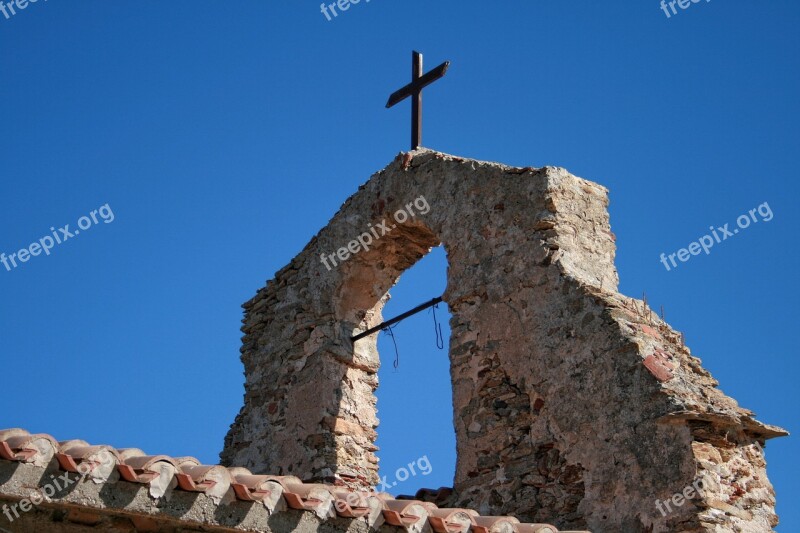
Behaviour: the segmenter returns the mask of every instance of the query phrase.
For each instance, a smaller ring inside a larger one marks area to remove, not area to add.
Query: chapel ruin
[[[402,155],[359,188],[321,232],[246,305],[242,357],[246,369],[245,404],[227,436],[222,461],[260,471],[352,486],[373,486],[377,481],[375,393],[379,363],[375,335],[352,344],[350,337],[382,322],[381,310],[399,276],[435,246],[443,244],[449,258],[445,300],[452,311],[450,356],[458,459],[450,504],[489,515],[510,514],[522,520],[600,532],[707,531],[770,531],[777,522],[774,491],[767,478],[761,445],[786,431],[762,423],[717,388],[717,382],[683,344],[680,335],[641,302],[618,293],[614,237],[609,224],[607,189],[557,168],[514,168],[421,149]],[[320,255],[337,249],[421,195],[430,203],[430,211],[409,221],[330,271],[321,264]],[[706,490],[662,514],[654,502],[667,501],[699,481]],[[421,425],[420,414],[409,414],[409,425]]]

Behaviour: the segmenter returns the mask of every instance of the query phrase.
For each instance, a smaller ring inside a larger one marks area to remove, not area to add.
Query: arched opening
[[[456,445],[453,418],[452,390],[449,359],[450,313],[446,303],[442,302],[435,308],[429,308],[391,327],[395,338],[384,332],[378,337],[378,349],[380,356],[379,385],[376,391],[379,424],[377,440],[380,482],[377,489],[396,494],[414,495],[419,488],[452,487],[455,473]],[[390,291],[391,297],[382,310],[384,319],[389,319],[444,293],[447,283],[447,258],[443,246],[438,246],[402,274],[397,284]],[[440,327],[441,335],[437,341],[437,331]]]

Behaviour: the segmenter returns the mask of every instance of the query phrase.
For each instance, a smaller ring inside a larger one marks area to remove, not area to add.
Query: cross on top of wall
[[[411,150],[415,150],[421,145],[422,133],[422,90],[427,86],[443,77],[449,68],[450,62],[446,61],[429,72],[422,76],[423,64],[423,58],[421,52],[412,51],[412,82],[392,94],[386,104],[386,108],[390,108],[408,97],[412,97],[412,131]]]

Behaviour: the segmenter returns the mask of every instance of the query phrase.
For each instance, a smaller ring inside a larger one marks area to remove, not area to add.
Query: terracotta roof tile
[[[191,492],[200,492],[205,494],[218,503],[225,495],[231,487],[231,477],[227,468],[217,465],[193,465],[187,461],[180,465],[180,470],[176,475],[179,487],[183,490]]]
[[[50,462],[58,449],[58,444],[53,437],[43,434],[30,435],[27,431],[19,429],[12,429],[0,431],[0,458],[13,461],[17,461],[36,464],[38,466],[44,466]]]
[[[119,462],[118,452],[112,447],[103,445],[93,446],[84,441],[78,440],[59,442],[59,450],[55,455],[62,469],[68,472],[76,473],[87,476],[96,482],[101,483],[109,480]]]
[[[472,531],[475,533],[515,533],[517,526],[521,523],[516,518],[510,517],[474,516],[472,516]]]
[[[444,509],[430,508],[429,520],[432,527],[437,533],[466,533],[469,529],[472,523],[473,515],[478,513],[465,509]],[[432,507],[434,504],[427,503]]]
[[[430,530],[436,533],[559,533],[555,527],[547,524],[522,524],[514,517],[483,517],[473,510],[442,508],[435,503],[445,501],[452,495],[452,488],[420,489],[416,499],[397,499],[386,493],[354,491],[342,486],[306,483],[294,476],[255,475],[245,468],[203,465],[193,457],[171,457],[164,455],[149,455],[137,448],[115,449],[110,446],[90,444],[81,440],[57,441],[47,434],[31,434],[21,429],[0,430],[0,468],[3,461],[20,463],[42,468],[55,464],[63,471],[79,474],[112,491],[115,483],[146,485],[150,496],[156,500],[174,490],[204,494],[217,504],[226,499],[262,506],[271,514],[291,509],[314,512],[320,519],[339,517],[366,521],[372,529],[385,523],[415,533]],[[158,531],[159,515],[142,514],[130,517],[140,531]],[[95,519],[97,510],[87,504],[83,510],[70,503],[70,511]]]
[[[384,507],[383,514],[385,519],[388,524],[404,528],[408,531],[422,531],[428,517],[428,512],[423,502],[414,500],[390,500],[388,499],[383,502]]]
[[[319,518],[323,519],[335,516],[334,499],[333,495],[331,491],[332,487],[320,484],[309,484],[301,482],[287,481],[284,486],[285,488],[283,496],[290,508],[294,509],[310,511],[314,512]]]
[[[150,495],[154,498],[159,498],[165,495],[167,491],[176,487],[179,468],[176,462],[171,458],[165,455],[151,456],[146,455],[140,450],[129,450],[120,451],[120,462],[117,466],[120,475],[125,481],[148,485]]]
[[[281,497],[284,489],[279,483],[271,479],[270,476],[258,475],[254,475],[245,469],[240,468],[231,469],[232,482],[232,486],[237,498],[243,501],[260,502],[264,504],[270,511],[274,511],[282,501]]]

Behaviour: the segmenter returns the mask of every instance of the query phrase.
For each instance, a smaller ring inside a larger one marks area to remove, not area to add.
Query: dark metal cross
[[[421,145],[422,131],[422,89],[444,76],[451,62],[447,61],[422,76],[423,66],[423,61],[422,54],[416,51],[412,51],[412,82],[392,94],[386,104],[386,108],[390,108],[408,97],[412,97],[412,134],[411,149],[415,150]]]

